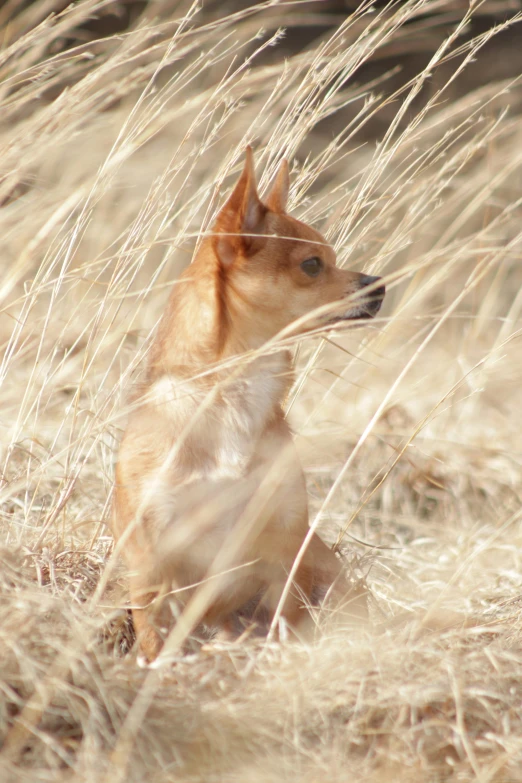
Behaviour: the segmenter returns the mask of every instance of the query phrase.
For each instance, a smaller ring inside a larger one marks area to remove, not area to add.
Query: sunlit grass
[[[57,44],[104,4],[84,0],[50,19],[39,1],[4,25],[0,70],[1,391],[2,515],[0,658],[0,738],[8,738],[0,759],[13,779],[264,781],[477,779],[486,781],[519,780],[522,766],[522,701],[519,604],[522,563],[520,395],[522,153],[518,75],[492,82],[482,48],[502,25],[469,39],[469,18],[508,4],[490,2],[456,12],[455,3],[407,2],[369,13],[369,2],[302,51],[276,56],[296,13],[314,16],[308,4],[267,3],[228,17],[185,4],[150,12],[122,35],[61,50]],[[324,231],[344,265],[385,276],[388,292],[381,315],[363,328],[306,337],[296,348],[297,371],[288,412],[307,474],[312,524],[344,553],[348,569],[367,582],[372,624],[350,632],[328,627],[313,645],[248,642],[235,648],[202,650],[152,674],[136,668],[123,571],[114,557],[108,525],[114,462],[129,397],[171,285],[185,266],[241,166],[246,143],[253,143],[262,190],[284,156],[292,162],[291,211]],[[364,81],[360,65],[415,46],[431,53],[430,64],[390,94],[391,70]],[[458,86],[476,63],[483,69],[483,85],[472,92]],[[392,118],[384,137],[374,140],[371,122],[384,113]]]

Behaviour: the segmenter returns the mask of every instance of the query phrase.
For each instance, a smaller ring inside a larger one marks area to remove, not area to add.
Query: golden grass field
[[[520,2],[411,0],[372,10],[365,2],[328,16],[321,3],[209,4],[152,2],[119,33],[95,40],[86,22],[112,9],[99,0],[81,0],[73,6],[40,0],[24,6],[12,1],[0,8],[0,156],[1,316],[0,781],[133,781],[341,782],[522,781],[522,449],[520,420],[522,369],[522,68]],[[344,265],[385,277],[388,291],[382,312],[370,325],[303,339],[296,348],[297,373],[288,413],[307,473],[312,521],[344,555],[348,572],[366,582],[370,622],[356,629],[338,628],[320,615],[315,643],[253,641],[205,648],[153,671],[137,668],[123,567],[114,552],[108,523],[114,464],[130,391],[169,291],[241,168],[245,144],[253,143],[263,188],[285,155],[292,162],[291,210],[326,233]]]

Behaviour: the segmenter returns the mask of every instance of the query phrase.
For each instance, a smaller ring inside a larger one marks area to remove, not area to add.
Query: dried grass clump
[[[40,1],[0,16],[4,46],[0,58],[1,379],[0,726],[1,780],[167,781],[478,780],[489,783],[522,780],[521,587],[522,560],[520,392],[522,161],[520,63],[502,54],[519,27],[519,2],[462,3],[410,0],[375,10],[367,2],[331,21],[321,5],[265,3],[225,15],[220,7],[183,3],[150,4],[121,34],[85,41],[88,20],[107,4],[85,0],[67,8]],[[204,647],[155,672],[136,668],[124,580],[107,527],[116,443],[124,423],[126,395],[139,370],[170,286],[186,263],[238,168],[246,142],[254,142],[264,187],[284,155],[293,161],[292,210],[323,228],[343,263],[387,277],[386,308],[371,327],[305,339],[296,350],[298,371],[288,410],[309,479],[312,520],[367,586],[371,624],[344,630],[322,616],[315,643],[276,645],[255,639],[232,648]],[[301,48],[281,27],[322,25],[314,41]]]

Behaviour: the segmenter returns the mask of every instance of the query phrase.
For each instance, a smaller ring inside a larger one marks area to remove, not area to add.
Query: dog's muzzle
[[[329,319],[327,323],[337,323],[343,321],[366,319],[374,317],[380,309],[386,290],[384,285],[373,288],[371,291],[365,292],[366,288],[374,286],[381,278],[377,276],[360,275],[360,286],[358,292],[350,292],[349,298],[350,302],[349,308],[344,312]]]

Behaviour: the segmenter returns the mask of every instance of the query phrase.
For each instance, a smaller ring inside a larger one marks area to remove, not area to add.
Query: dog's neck
[[[232,292],[226,290],[226,282],[221,277],[217,261],[209,256],[210,249],[204,245],[197,257],[176,283],[150,352],[147,376],[147,385],[167,376],[188,381],[206,391],[220,382],[225,389],[238,391],[258,382],[267,392],[269,406],[281,407],[292,381],[292,364],[290,351],[283,349],[252,357],[251,352],[259,350],[266,341],[264,336],[257,334],[240,309],[236,308],[231,300]]]

